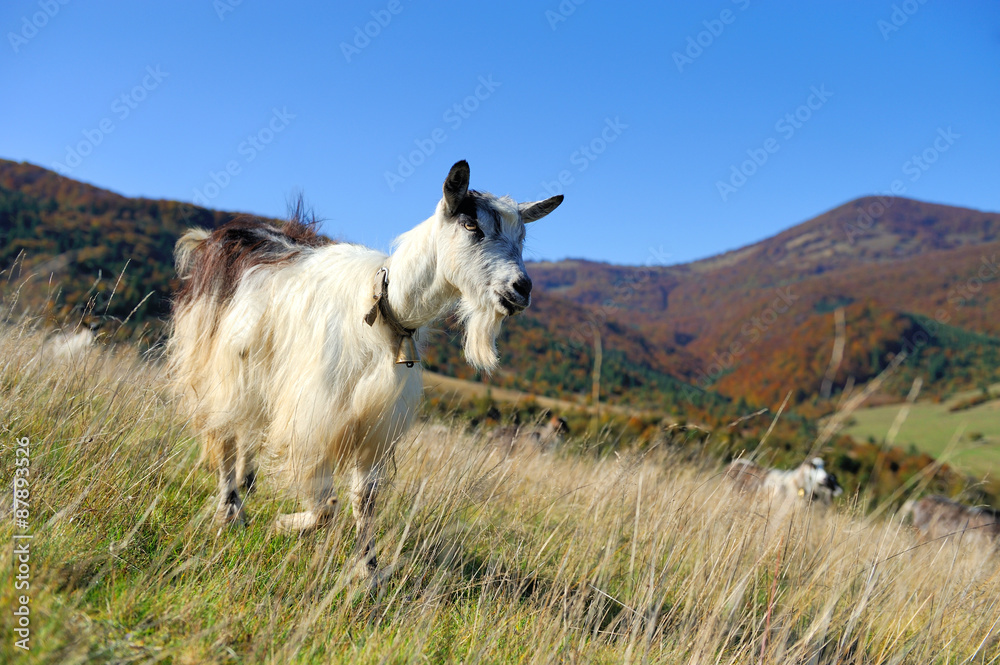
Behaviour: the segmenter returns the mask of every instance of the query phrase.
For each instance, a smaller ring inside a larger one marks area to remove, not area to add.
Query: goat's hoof
[[[351,570],[350,579],[355,583],[365,586],[374,593],[378,593],[382,590],[394,571],[394,567],[390,565],[379,569],[375,556],[369,556],[358,559]]]
[[[214,523],[219,526],[219,533],[227,527],[242,527],[246,525],[247,519],[242,504],[227,503],[220,506],[217,510],[214,516]]]

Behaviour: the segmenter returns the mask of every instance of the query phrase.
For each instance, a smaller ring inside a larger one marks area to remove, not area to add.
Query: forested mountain
[[[1000,215],[898,198],[866,197],[846,204],[766,240],[742,249],[686,265],[637,269],[580,261],[535,264],[530,268],[536,284],[545,291],[627,321],[654,347],[668,351],[658,369],[690,382],[759,403],[773,404],[791,389],[795,403],[815,401],[831,359],[835,336],[835,310],[845,308],[845,352],[834,379],[834,394],[850,381],[862,383],[884,369],[898,351],[906,349],[911,356],[889,388],[901,394],[917,372],[929,379],[926,389],[934,393],[996,380],[1000,356]]]
[[[22,308],[45,312],[54,326],[84,320],[121,339],[156,340],[169,313],[169,294],[176,285],[172,257],[174,243],[187,226],[215,227],[234,215],[205,209],[179,202],[126,197],[70,179],[31,164],[0,160],[0,267],[8,284],[19,285],[17,296]]]

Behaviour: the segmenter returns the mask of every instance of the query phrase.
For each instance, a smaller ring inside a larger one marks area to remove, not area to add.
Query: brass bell
[[[396,354],[396,364],[405,364],[409,369],[420,362],[419,352],[411,334],[400,337]]]

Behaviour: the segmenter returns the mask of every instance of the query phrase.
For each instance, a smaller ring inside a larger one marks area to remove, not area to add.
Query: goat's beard
[[[505,316],[492,307],[485,309],[473,306],[470,302],[463,300],[459,308],[459,314],[465,331],[464,342],[464,350],[467,362],[487,374],[491,374],[497,367],[499,363],[499,358],[496,346],[496,339],[499,334]]]

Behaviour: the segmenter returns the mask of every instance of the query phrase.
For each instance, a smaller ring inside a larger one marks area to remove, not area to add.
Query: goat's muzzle
[[[822,486],[828,489],[834,497],[840,496],[843,492],[843,488],[839,483],[835,475],[831,473],[827,472],[826,476],[822,484]]]
[[[525,275],[512,283],[507,291],[499,294],[500,301],[508,316],[514,315],[519,313],[528,307],[530,303],[530,296],[532,285],[530,278]]]

